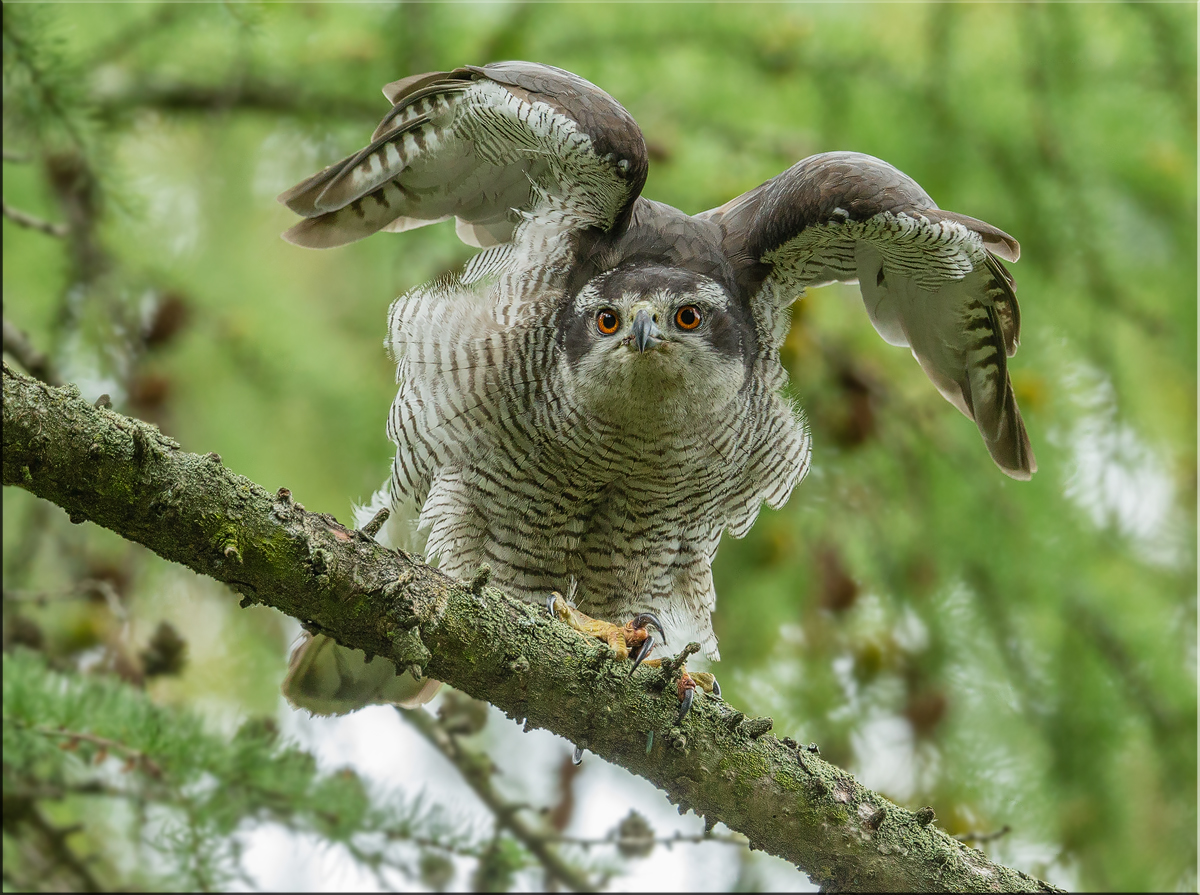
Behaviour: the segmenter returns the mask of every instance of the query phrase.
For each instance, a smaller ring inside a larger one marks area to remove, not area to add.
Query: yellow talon
[[[624,625],[617,625],[588,616],[568,604],[561,594],[553,592],[548,599],[547,606],[553,616],[586,636],[603,641],[613,650],[618,660],[634,658],[630,673],[640,664],[661,667],[662,659],[646,659],[655,644],[649,628],[654,626],[662,636],[662,625],[652,613],[642,613]],[[677,723],[682,720],[692,703],[694,690],[698,687],[710,696],[720,697],[720,688],[713,674],[705,672],[689,673],[684,665],[678,685],[681,707]]]
[[[651,626],[657,627],[661,635],[662,628],[656,617],[648,613],[643,613],[624,625],[618,625],[588,616],[568,604],[561,594],[553,592],[548,601],[548,607],[552,615],[587,636],[604,641],[613,649],[619,660],[626,660],[632,651],[641,646],[652,636],[647,629]]]

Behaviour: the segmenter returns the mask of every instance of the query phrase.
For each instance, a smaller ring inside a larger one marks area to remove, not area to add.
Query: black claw
[[[641,662],[649,656],[655,644],[654,635],[649,633],[644,641],[636,646],[630,656],[633,661],[628,675],[631,676]]]
[[[678,726],[687,714],[691,707],[694,699],[694,689],[688,688],[681,700],[675,724]]]
[[[632,620],[632,626],[636,629],[641,629],[651,625],[657,629],[661,638],[663,645],[667,644],[665,632],[659,619],[653,613],[641,613]]]
[[[582,763],[583,755],[584,751],[583,747],[576,746],[572,758],[572,763],[577,766]]]
[[[721,697],[721,689],[719,684],[717,680],[714,675],[712,686],[712,695],[719,698]]]

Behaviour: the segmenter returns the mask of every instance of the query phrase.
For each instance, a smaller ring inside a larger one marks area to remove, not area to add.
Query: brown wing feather
[[[497,63],[412,76],[385,86],[384,93],[394,103],[365,148],[281,194],[279,200],[306,219],[283,234],[290,241],[310,247],[339,246],[383,229],[402,230],[456,216],[460,235],[477,245],[509,241],[522,212],[528,215],[547,192],[559,195],[590,191],[583,218],[571,226],[623,227],[647,174],[647,158],[641,134],[631,116],[609,95],[573,74],[533,63]],[[587,135],[583,151],[572,134]]]
[[[940,209],[916,182],[882,160],[856,153],[840,152],[809,157],[775,178],[700,217],[721,226],[726,253],[740,268],[741,281],[758,303],[787,304],[806,286],[835,280],[858,281],[873,325],[890,344],[908,346],[939,391],[975,423],[996,464],[1010,477],[1028,479],[1037,466],[1012,390],[1006,362],[1019,345],[1020,317],[1014,281],[997,256],[1012,260],[1019,258],[1019,243],[1008,234],[980,220]]]

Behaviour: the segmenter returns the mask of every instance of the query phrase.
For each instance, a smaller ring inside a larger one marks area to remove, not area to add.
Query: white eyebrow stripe
[[[681,295],[668,289],[660,289],[651,293],[647,300],[658,301],[662,303],[671,303],[678,302],[682,304],[693,302],[706,304],[716,309],[727,310],[729,305],[729,297],[723,288],[717,283],[710,281],[698,283],[695,290],[685,295]]]
[[[581,311],[593,311],[608,306],[627,308],[639,302],[648,302],[661,306],[680,306],[690,303],[701,304],[711,311],[729,312],[733,299],[720,283],[696,272],[696,279],[689,284],[684,291],[678,291],[662,284],[646,284],[646,291],[641,291],[635,281],[633,290],[623,288],[618,295],[606,294],[605,285],[609,278],[620,273],[621,268],[615,268],[598,275],[588,282],[576,295],[575,306]]]

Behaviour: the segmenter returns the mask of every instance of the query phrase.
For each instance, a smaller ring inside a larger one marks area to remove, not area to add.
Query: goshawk
[[[722,533],[743,537],[764,503],[780,507],[809,468],[810,442],[802,412],[780,392],[787,378],[779,356],[792,304],[807,286],[858,281],[870,321],[887,343],[908,348],[942,395],[976,424],[990,455],[1004,473],[1025,480],[1037,469],[1006,368],[1018,344],[1020,321],[1013,280],[999,259],[1017,261],[1018,242],[989,223],[940,209],[916,182],[882,160],[850,151],[816,154],[718,208],[694,216],[640,196],[649,165],[640,127],[620,104],[593,84],[558,68],[526,62],[507,62],[408,77],[383,88],[392,105],[365,148],[286,191],[279,199],[304,218],[284,235],[297,246],[335,247],[381,231],[398,232],[453,218],[460,238],[481,250],[460,273],[416,288],[391,305],[388,343],[397,362],[399,389],[386,425],[397,450],[390,479],[367,512],[386,506],[393,513],[379,536],[386,544],[421,551],[450,575],[467,576],[486,562],[497,587],[532,602],[558,591],[554,612],[640,660],[650,651],[649,625],[677,644],[697,640],[708,657],[716,658],[712,564]],[[285,689],[293,702],[320,712],[342,712],[366,702],[421,700],[384,659],[367,665],[319,636],[298,651]]]

